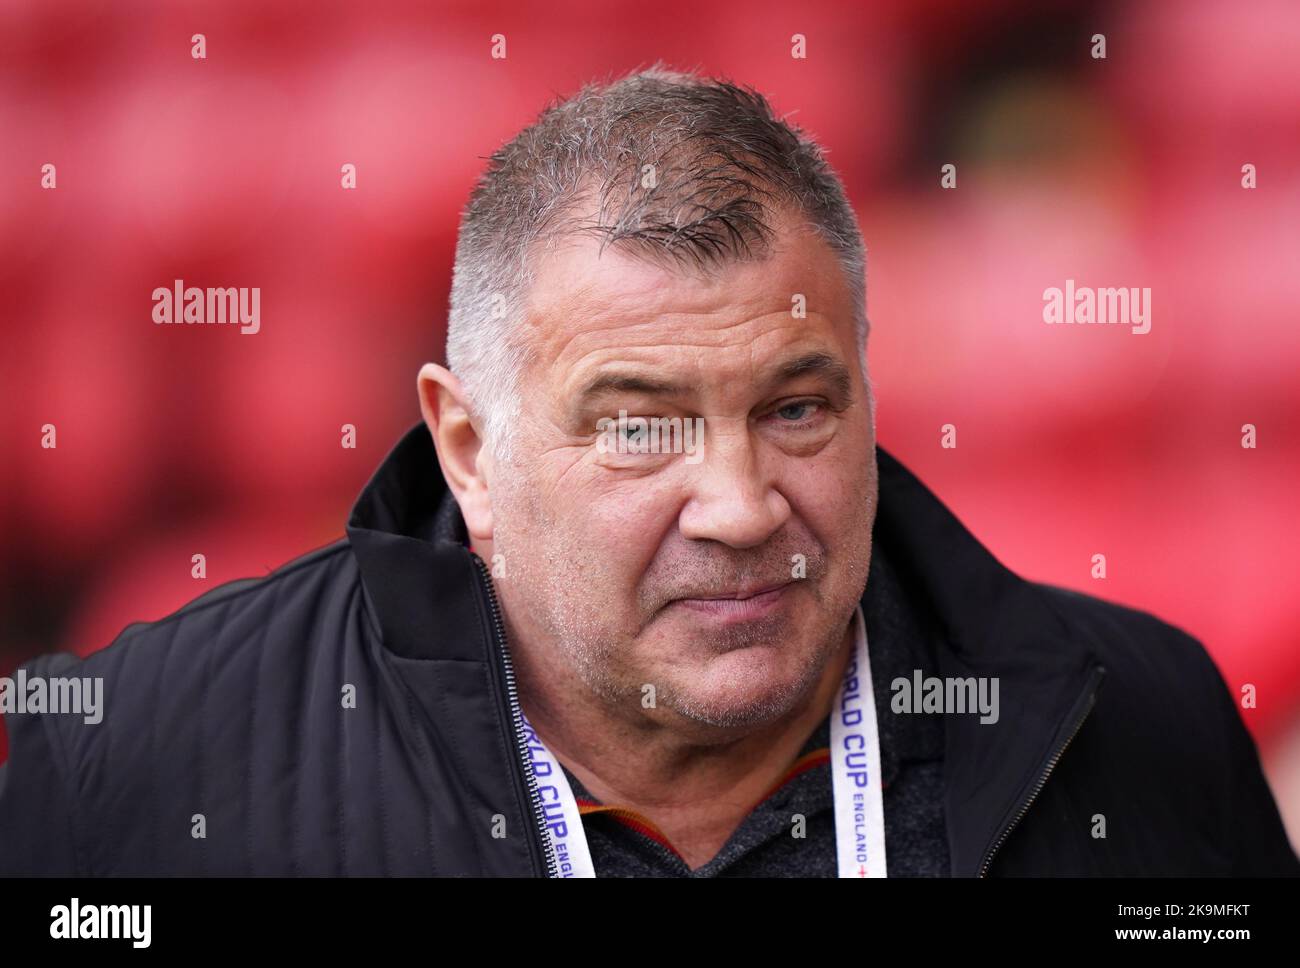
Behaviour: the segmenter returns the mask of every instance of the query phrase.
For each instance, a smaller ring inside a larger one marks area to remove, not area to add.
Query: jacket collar
[[[1100,664],[1090,642],[1075,639],[1040,587],[1022,579],[1003,566],[916,477],[886,451],[877,446],[880,489],[872,552],[886,555],[929,627],[940,677],[998,677],[1000,720],[982,725],[976,715],[944,715],[945,809],[953,874],[975,875],[993,843],[1028,799],[1069,720],[1074,718]],[[429,431],[419,422],[404,435],[377,470],[353,506],[346,530],[360,568],[365,593],[386,649],[404,658],[493,661],[476,583],[480,581],[463,522],[441,473]],[[869,581],[862,600],[865,610],[878,589]]]
[[[945,715],[945,813],[954,875],[975,875],[1000,834],[1016,822],[1017,811],[1028,804],[1054,753],[1063,748],[1067,728],[1078,721],[1104,672],[1092,641],[1077,636],[1052,606],[1044,586],[1025,581],[1001,564],[914,475],[878,446],[880,495],[873,539],[899,567],[903,583],[916,594],[937,625],[936,657],[940,677],[997,677],[1001,718],[995,723],[981,724],[977,715]]]
[[[438,629],[474,630],[482,623],[475,591],[476,567],[466,541],[465,526],[441,472],[428,428],[421,422],[407,431],[375,472],[354,505],[345,529],[361,571],[363,587],[382,635],[382,644],[390,651],[405,658],[487,660],[479,635],[465,634],[438,636]]]

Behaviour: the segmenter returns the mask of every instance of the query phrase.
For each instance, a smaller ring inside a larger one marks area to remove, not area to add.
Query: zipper
[[[506,689],[507,709],[515,736],[517,752],[521,760],[527,795],[540,841],[547,878],[559,877],[558,863],[550,838],[547,834],[543,807],[525,738],[522,709],[518,697],[515,677],[499,606],[490,574],[486,564],[478,554],[471,552],[471,556],[478,567],[488,603]]]
[[[1095,704],[1098,685],[1105,674],[1105,667],[1099,666],[1094,669],[1085,689],[1088,693],[1086,706],[1078,716],[1066,739],[1049,757],[1030,795],[1023,803],[1011,823],[1006,826],[985,854],[977,877],[985,877],[996,853],[1027,812],[1042,790],[1060,758],[1073,740],[1090,714]]]

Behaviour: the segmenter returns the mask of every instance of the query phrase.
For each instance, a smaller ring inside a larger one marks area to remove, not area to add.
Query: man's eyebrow
[[[636,374],[612,372],[600,375],[587,384],[579,393],[578,398],[580,402],[602,395],[612,393],[638,393],[661,396],[680,396],[686,394],[686,388],[672,383]]]
[[[823,352],[812,352],[793,359],[776,366],[767,382],[768,386],[783,383],[809,373],[823,374],[830,382],[836,394],[846,402],[852,395],[852,380],[848,369],[835,357]],[[610,372],[599,375],[590,381],[578,394],[579,404],[604,394],[619,393],[640,393],[648,395],[670,397],[687,395],[689,387],[635,373]]]
[[[812,352],[796,358],[778,366],[772,383],[781,383],[808,373],[822,374],[829,380],[835,392],[842,400],[847,401],[852,397],[852,379],[848,369],[838,358],[823,352]]]

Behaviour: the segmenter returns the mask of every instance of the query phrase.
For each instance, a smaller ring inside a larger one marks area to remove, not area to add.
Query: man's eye
[[[774,412],[782,418],[782,422],[798,423],[805,422],[813,416],[814,408],[819,407],[817,403],[810,401],[803,401],[785,405]]]

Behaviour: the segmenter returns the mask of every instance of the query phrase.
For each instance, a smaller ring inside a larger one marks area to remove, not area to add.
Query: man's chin
[[[776,722],[793,710],[815,685],[815,676],[800,676],[797,670],[786,670],[778,660],[790,657],[770,648],[756,647],[736,650],[714,658],[699,673],[676,685],[662,696],[662,703],[698,725],[727,729],[764,726]]]

